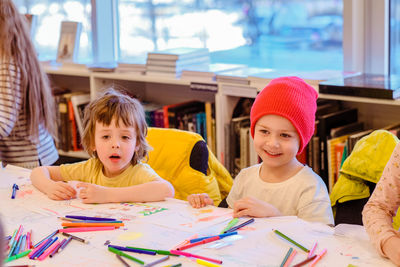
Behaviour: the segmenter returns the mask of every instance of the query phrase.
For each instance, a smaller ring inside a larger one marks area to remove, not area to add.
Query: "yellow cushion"
[[[201,172],[194,169],[190,166],[190,155],[195,144],[199,141],[204,139],[199,134],[175,129],[155,128],[150,127],[148,131],[147,140],[153,150],[149,152],[148,164],[163,178],[171,182],[175,189],[175,198],[186,200],[187,196],[194,193],[208,193],[210,197],[214,200],[215,205],[218,205],[221,200],[226,197],[229,192],[233,182],[232,178],[222,164],[217,160],[210,150],[209,153],[207,176]]]

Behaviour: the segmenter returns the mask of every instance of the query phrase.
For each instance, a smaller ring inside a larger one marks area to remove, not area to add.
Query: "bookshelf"
[[[227,138],[224,131],[224,125],[229,124],[232,117],[233,110],[241,97],[251,98],[255,98],[258,92],[263,89],[271,79],[263,79],[251,80],[248,85],[223,82],[217,82],[218,92],[191,90],[190,86],[191,80],[168,77],[161,75],[145,75],[134,72],[91,72],[85,67],[78,65],[68,64],[65,66],[45,66],[45,69],[52,83],[58,86],[68,88],[74,92],[78,91],[90,93],[92,99],[104,88],[109,85],[122,86],[127,89],[132,94],[143,100],[167,105],[192,100],[206,101],[215,103],[216,137],[217,148],[216,155],[221,162],[224,163],[225,139]],[[344,107],[354,107],[358,109],[358,120],[365,123],[366,128],[379,128],[400,121],[396,115],[400,113],[400,100],[374,99],[373,98],[320,94],[319,99],[339,100]],[[74,151],[66,152],[60,151],[60,155],[81,158],[86,158],[87,154],[81,151],[76,152]],[[310,83],[318,91],[318,80]]]

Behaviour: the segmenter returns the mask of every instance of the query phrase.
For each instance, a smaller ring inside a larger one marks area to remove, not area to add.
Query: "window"
[[[27,13],[35,15],[35,18],[33,22],[33,38],[40,60],[52,60],[56,58],[58,42],[60,33],[61,21],[66,20],[77,21],[82,23],[82,28],[80,40],[79,55],[79,61],[83,63],[91,61],[92,57],[91,18],[91,0],[61,0],[57,1],[45,0],[13,0],[21,13]]]
[[[120,50],[120,62],[144,63],[147,51],[160,50],[177,47],[207,47],[211,53],[211,62],[232,63],[246,64],[253,67],[272,68],[290,70],[311,70],[332,69],[343,70],[342,33],[343,18],[342,13],[343,5],[341,0],[301,0],[293,1],[253,0],[232,1],[210,0],[187,0],[183,1],[161,0],[119,0]]]
[[[389,68],[390,74],[400,75],[400,0],[390,0],[390,14],[389,23],[390,45]]]

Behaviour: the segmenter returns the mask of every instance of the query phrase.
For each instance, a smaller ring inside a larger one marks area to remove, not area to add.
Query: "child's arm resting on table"
[[[79,195],[83,203],[103,203],[126,202],[142,202],[161,201],[168,197],[173,197],[175,192],[173,186],[167,181],[161,178],[158,178],[154,181],[127,187],[106,187],[88,183],[81,183],[77,184],[77,188],[81,188]]]
[[[213,199],[211,199],[207,193],[202,193],[198,194],[192,194],[187,197],[187,199],[190,205],[195,208],[200,208],[209,205],[214,205]]]
[[[57,200],[64,200],[74,198],[76,195],[76,191],[67,183],[63,182],[63,178],[62,178],[59,166],[44,166],[38,167],[33,169],[30,176],[33,185],[40,191],[47,195],[50,199]]]
[[[282,214],[277,208],[270,204],[266,202],[257,199],[253,197],[246,197],[236,201],[234,204],[234,210],[233,217],[241,217],[245,216],[258,217],[268,217],[281,216]]]

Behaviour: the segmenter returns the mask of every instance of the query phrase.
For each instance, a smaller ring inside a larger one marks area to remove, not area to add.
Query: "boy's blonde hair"
[[[144,110],[140,102],[136,99],[117,91],[112,88],[109,88],[99,97],[91,102],[85,109],[83,125],[84,129],[82,140],[82,144],[84,148],[89,154],[91,156],[97,157],[97,153],[92,150],[95,146],[94,140],[95,138],[95,130],[96,122],[109,126],[114,118],[116,125],[119,126],[120,120],[128,127],[135,127],[137,138],[136,142],[138,147],[131,161],[134,166],[136,164],[144,158],[148,156],[148,151],[151,149],[146,140],[147,132],[147,123],[146,125]]]

